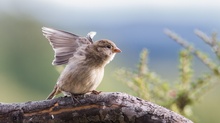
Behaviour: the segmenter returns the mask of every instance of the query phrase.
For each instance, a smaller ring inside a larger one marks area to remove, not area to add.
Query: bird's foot
[[[73,105],[76,101],[78,104],[82,104],[77,98],[80,96],[84,95],[82,94],[75,94],[69,93],[67,94],[71,97]],[[66,94],[65,98],[67,96]]]
[[[71,98],[74,105],[74,102],[76,102],[80,104],[82,103],[77,99],[77,95],[71,94]]]
[[[99,95],[102,91],[99,91],[93,90],[92,89],[91,94]]]

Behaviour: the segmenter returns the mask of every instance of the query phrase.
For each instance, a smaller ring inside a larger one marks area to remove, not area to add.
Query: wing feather
[[[69,59],[73,56],[77,49],[79,47],[83,45],[87,45],[92,43],[92,41],[86,37],[81,37],[77,35],[67,32],[50,28],[44,27],[42,27],[42,29],[43,35],[47,38],[55,53],[54,55],[54,59],[52,63],[54,65],[60,65],[68,63]]]

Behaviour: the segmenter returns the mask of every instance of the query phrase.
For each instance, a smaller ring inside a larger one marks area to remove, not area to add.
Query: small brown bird
[[[45,27],[43,27],[42,30],[43,34],[49,41],[55,53],[55,58],[52,63],[54,65],[61,65],[66,64],[65,68],[58,79],[56,84],[53,90],[47,98],[48,99],[52,99],[58,94],[62,92],[64,95],[68,95],[83,94],[94,91],[98,86],[102,80],[104,73],[104,68],[114,57],[116,53],[120,53],[121,51],[112,41],[105,39],[100,40],[95,42],[91,39],[95,36],[96,32],[92,32],[88,33],[86,37],[83,37],[63,31]]]

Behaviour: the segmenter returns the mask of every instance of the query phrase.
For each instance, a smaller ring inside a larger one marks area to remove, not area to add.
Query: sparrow
[[[102,80],[104,75],[104,69],[107,64],[112,61],[116,53],[120,53],[121,51],[113,42],[107,39],[103,39],[93,42],[93,38],[96,34],[96,32],[90,32],[84,37],[64,31],[46,27],[42,27],[43,34],[48,40],[54,51],[54,59],[51,65],[66,65],[64,69],[61,73],[53,90],[46,99],[52,99],[58,94],[62,92],[65,96],[69,96],[88,93],[89,92],[93,92],[98,87]]]

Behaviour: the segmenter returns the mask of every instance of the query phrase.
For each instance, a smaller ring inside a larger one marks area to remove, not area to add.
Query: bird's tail
[[[54,87],[53,91],[52,91],[46,99],[48,99],[46,100],[52,99],[57,95],[60,93],[61,93],[61,92],[58,87],[56,83],[56,85]]]

